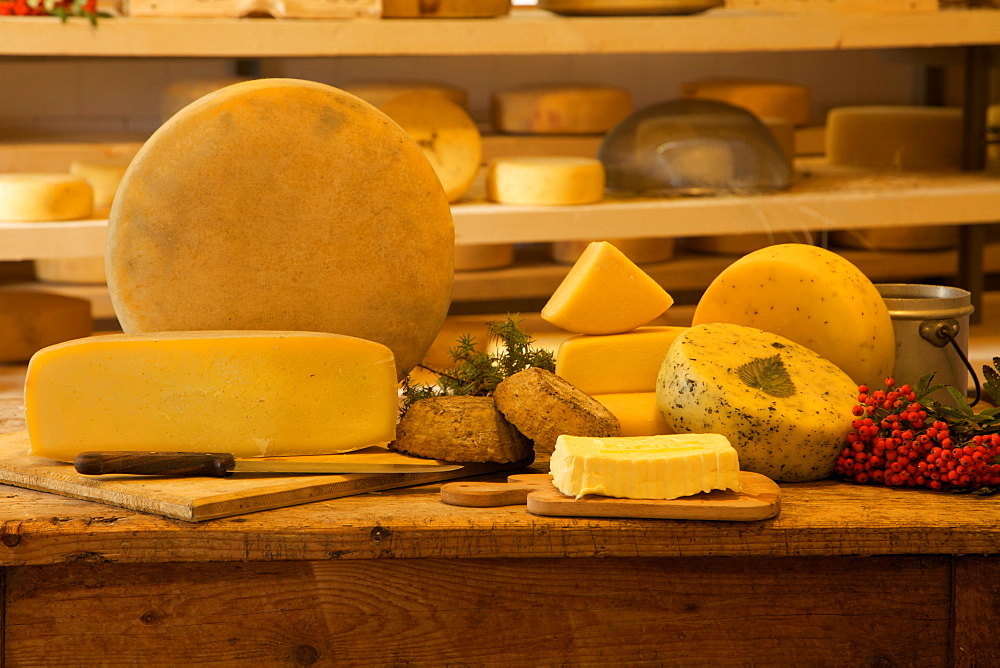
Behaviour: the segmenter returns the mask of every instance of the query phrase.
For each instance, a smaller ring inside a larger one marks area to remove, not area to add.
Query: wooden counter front
[[[3,568],[3,665],[525,665],[991,666],[1000,664],[1000,499],[823,482],[782,486],[782,512],[775,519],[747,523],[540,517],[520,507],[472,509],[441,504],[435,485],[356,496],[196,524],[0,485],[0,564]],[[0,405],[0,431],[23,428],[14,399]]]

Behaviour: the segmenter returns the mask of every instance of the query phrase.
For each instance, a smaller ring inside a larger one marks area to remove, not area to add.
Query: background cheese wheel
[[[687,82],[681,85],[681,95],[686,98],[709,99],[727,103],[746,109],[759,117],[782,119],[794,126],[806,125],[810,119],[811,99],[809,87],[785,82],[722,78],[716,79]]]
[[[381,111],[398,123],[419,145],[440,179],[449,202],[457,201],[468,190],[478,173],[482,160],[482,140],[478,127],[466,111],[443,95],[433,91],[409,91],[393,97],[380,106]]]
[[[756,328],[783,336],[814,351],[842,369],[857,383],[881,388],[884,379],[892,373],[895,361],[895,336],[888,308],[875,286],[858,268],[834,252],[805,244],[778,244],[750,253],[731,264],[714,279],[698,302],[692,321],[694,325],[709,323],[729,323]]]
[[[214,78],[195,79],[178,81],[170,84],[163,89],[160,99],[160,120],[165,121],[178,111],[192,102],[210,93],[233,84],[248,80],[244,77],[218,77]]]
[[[665,238],[611,238],[606,240],[626,255],[635,264],[645,264],[661,262],[671,259],[674,255],[676,240],[670,236]],[[552,259],[559,263],[568,264],[575,263],[591,241],[587,240],[573,240],[569,241],[551,242],[550,251]]]
[[[827,159],[832,164],[879,169],[910,170],[958,169],[961,165],[962,112],[960,108],[905,106],[856,106],[834,108],[829,111],[827,117],[826,148]]]
[[[605,180],[604,167],[600,161],[594,158],[570,156],[530,156],[526,157],[502,157],[491,160],[487,166],[486,183],[488,200],[499,203],[539,205],[574,205],[594,203],[603,199]]]
[[[598,134],[606,132],[615,126],[632,112],[631,94],[626,89],[613,86],[580,84],[576,85],[533,85],[496,91],[492,99],[492,122],[495,130],[508,133],[543,134]]]
[[[468,94],[465,89],[445,83],[418,81],[360,81],[341,86],[343,90],[363,99],[376,107],[380,107],[397,95],[414,91],[427,91],[436,92],[446,97],[464,109],[468,109]]]
[[[393,350],[400,377],[424,357],[449,308],[453,279],[454,229],[449,206],[437,176],[415,142],[391,119],[356,97],[324,84],[288,79],[265,79],[236,84],[208,95],[181,110],[155,132],[132,161],[121,184],[108,222],[108,290],[124,332],[192,330],[282,330],[332,332],[377,341]]]
[[[91,215],[93,204],[93,192],[91,186],[83,178],[65,173],[30,172],[0,174],[0,221],[41,222],[85,219]]]

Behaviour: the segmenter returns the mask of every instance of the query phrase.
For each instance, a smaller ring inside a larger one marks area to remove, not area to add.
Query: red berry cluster
[[[973,490],[1000,485],[1000,436],[996,433],[964,437],[953,433],[947,422],[933,418],[919,401],[912,387],[905,385],[895,389],[895,381],[889,377],[885,382],[887,389],[869,393],[867,386],[859,386],[858,404],[853,409],[852,431],[847,435],[847,444],[836,461],[835,474],[858,483],[877,483],[893,486],[923,487],[935,490]]]
[[[85,16],[91,18],[98,16],[97,7],[97,0],[57,0],[48,7],[42,2],[38,0],[0,0],[0,16],[38,16],[51,15],[64,17],[69,16]]]

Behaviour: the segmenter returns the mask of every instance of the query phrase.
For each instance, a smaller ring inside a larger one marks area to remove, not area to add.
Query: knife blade
[[[327,474],[376,473],[421,473],[454,471],[461,468],[461,464],[409,464],[346,462],[342,463],[326,461],[321,462],[283,461],[276,459],[237,459],[230,453],[204,453],[125,451],[114,452],[98,451],[87,451],[79,454],[74,461],[74,469],[82,475],[98,475],[117,474],[192,477],[196,476],[227,477],[235,473],[289,473],[314,475]]]

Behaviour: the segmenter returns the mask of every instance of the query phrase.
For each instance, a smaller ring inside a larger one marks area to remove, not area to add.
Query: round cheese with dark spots
[[[238,83],[206,95],[175,114],[154,133],[132,161],[120,185],[109,219],[107,254],[108,284],[116,313],[125,332],[193,330],[289,330],[339,333],[376,341],[392,349],[400,377],[422,359],[444,320],[450,301],[453,278],[454,227],[445,191],[419,146],[393,121],[360,98],[323,84],[289,79],[266,79]]]
[[[657,405],[667,423],[676,433],[718,433],[727,437],[739,454],[741,470],[759,473],[781,482],[800,482],[822,479],[831,476],[837,456],[845,446],[854,416],[851,411],[857,399],[857,385],[843,370],[816,353],[788,339],[755,328],[725,323],[696,325],[679,335],[667,351],[657,381]]]
[[[749,326],[778,334],[815,351],[844,370],[857,383],[880,387],[885,379],[892,374],[895,362],[895,337],[888,308],[875,286],[855,265],[833,252],[806,244],[777,244],[747,254],[722,271],[706,290],[698,304],[693,319],[693,324],[725,322]]]

